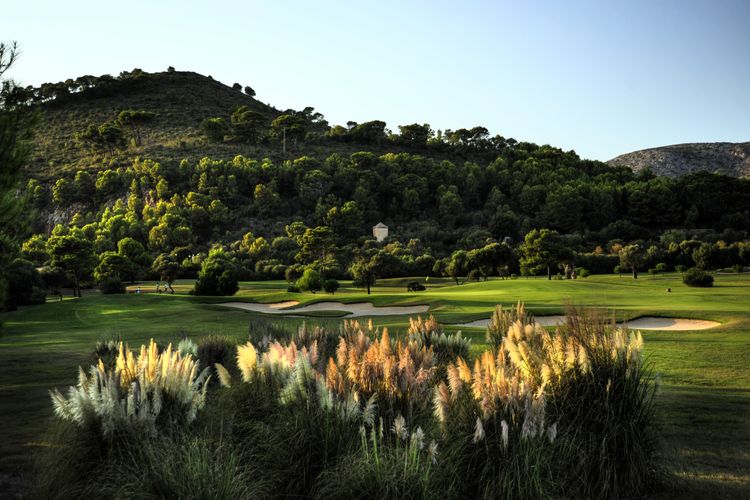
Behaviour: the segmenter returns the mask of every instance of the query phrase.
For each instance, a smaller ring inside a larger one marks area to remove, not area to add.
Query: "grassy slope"
[[[721,320],[723,326],[707,331],[685,332],[645,332],[646,351],[664,382],[660,403],[667,418],[666,433],[670,444],[677,452],[674,467],[687,482],[679,487],[697,498],[715,489],[714,496],[739,497],[750,495],[750,311],[750,277],[720,276],[714,289],[689,289],[678,283],[676,277],[643,277],[637,281],[624,277],[597,277],[573,282],[524,279],[451,286],[445,279],[432,283],[429,291],[417,294],[404,294],[403,280],[383,281],[370,297],[346,284],[334,298],[350,302],[370,300],[377,304],[430,303],[440,320],[454,322],[488,316],[495,303],[510,304],[522,298],[534,313],[560,312],[567,300],[579,305],[617,308],[619,318],[648,314]],[[152,337],[161,341],[173,340],[183,333],[194,337],[207,333],[222,333],[244,338],[250,313],[222,308],[195,297],[142,294],[122,296],[91,296],[38,306],[0,316],[5,333],[0,338],[0,421],[6,437],[0,446],[0,471],[7,472],[26,464],[30,451],[38,442],[38,434],[52,411],[46,391],[52,387],[63,387],[75,382],[76,365],[89,363],[92,345],[97,339],[119,335],[135,345]],[[271,301],[289,299],[308,301],[332,300],[327,294],[286,294],[284,282],[244,283],[237,299]],[[404,317],[377,318],[375,323],[399,330],[406,328]],[[483,330],[471,329],[464,332],[474,340],[476,350],[483,348]],[[188,289],[186,282],[177,291]],[[145,292],[152,284],[143,284]]]
[[[33,152],[28,171],[29,175],[42,180],[53,181],[65,174],[71,176],[78,170],[100,170],[131,165],[135,157],[152,159],[156,161],[176,163],[185,158],[193,162],[205,157],[216,159],[230,159],[238,155],[259,159],[268,157],[276,161],[296,158],[307,155],[323,159],[334,153],[346,155],[365,150],[380,154],[405,151],[425,153],[389,143],[381,146],[343,143],[336,142],[287,144],[287,151],[284,155],[279,144],[261,145],[237,143],[212,143],[206,139],[200,129],[201,122],[208,117],[224,117],[229,124],[232,112],[242,104],[266,116],[268,122],[280,114],[280,110],[208,77],[192,72],[146,73],[126,88],[106,96],[94,96],[90,94],[75,94],[62,102],[53,102],[40,105],[40,122],[33,139]],[[97,125],[114,120],[119,112],[126,109],[134,109],[156,112],[156,119],[142,129],[142,144],[137,147],[132,144],[112,155],[92,152],[79,144],[74,136],[92,124]],[[429,155],[437,159],[450,159],[458,162],[473,158],[433,152]]]

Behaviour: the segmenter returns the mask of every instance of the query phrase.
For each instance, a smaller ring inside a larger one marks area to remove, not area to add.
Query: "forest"
[[[325,281],[353,278],[365,287],[379,278],[410,276],[450,276],[457,281],[536,275],[560,278],[583,277],[591,273],[683,271],[694,266],[705,271],[750,266],[750,181],[703,172],[674,179],[582,159],[574,152],[492,135],[483,126],[434,132],[429,124],[403,125],[393,134],[381,120],[332,126],[312,108],[281,111],[255,102],[253,89],[236,84],[223,90],[249,100],[220,116],[195,117],[198,146],[222,145],[216,157],[157,152],[165,109],[119,109],[109,121],[81,124],[64,147],[73,155],[69,165],[28,175],[16,198],[24,202],[24,223],[14,235],[18,248],[7,271],[13,299],[6,307],[43,300],[44,291],[95,286],[107,292],[123,292],[125,283],[147,278],[170,283],[178,278],[213,277],[195,293],[210,295],[230,292],[238,280],[287,279],[293,289],[310,281],[297,282],[309,269],[314,291],[323,288]],[[31,117],[78,103],[94,104],[113,95],[143,93],[183,75],[171,68],[165,73],[123,72],[117,77],[85,77],[35,88],[7,87],[4,101]],[[380,221],[389,226],[389,238],[380,244],[371,236],[371,227]],[[229,155],[225,152],[249,147],[260,156]],[[219,287],[220,275],[230,282]],[[43,126],[33,132],[43,136]]]

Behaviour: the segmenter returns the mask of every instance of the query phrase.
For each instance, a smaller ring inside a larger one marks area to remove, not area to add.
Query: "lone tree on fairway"
[[[628,245],[622,248],[619,253],[621,268],[628,268],[632,270],[634,280],[638,278],[638,268],[643,265],[646,258],[646,252],[640,245],[634,244],[632,245]]]
[[[162,253],[155,260],[152,265],[152,271],[159,275],[161,281],[164,281],[171,292],[174,293],[172,285],[176,279],[180,269],[180,265],[175,258],[168,254]]]
[[[546,269],[548,279],[551,280],[552,268],[556,266],[561,262],[571,257],[571,251],[565,246],[559,233],[553,230],[544,228],[542,229],[535,229],[526,234],[524,241],[520,248],[522,253],[520,264],[522,273],[535,275]]]
[[[367,294],[371,294],[371,288],[376,282],[376,265],[373,259],[367,260],[362,258],[354,262],[350,268],[350,272],[353,278],[353,285],[367,289]]]

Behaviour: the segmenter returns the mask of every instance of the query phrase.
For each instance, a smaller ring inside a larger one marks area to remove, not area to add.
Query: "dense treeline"
[[[748,231],[748,181],[708,174],[696,174],[675,180],[637,174],[577,159],[576,155],[539,147],[511,165],[505,156],[485,166],[469,163],[459,165],[406,153],[377,156],[363,151],[347,157],[332,155],[322,161],[309,157],[279,163],[236,157],[232,161],[204,160],[173,165],[138,159],[128,168],[102,169],[95,175],[81,170],[71,178],[58,178],[52,187],[29,181],[28,195],[41,214],[51,205],[48,221],[67,214],[71,223],[44,227],[40,218],[36,233],[22,247],[22,256],[47,273],[59,267],[67,271],[72,285],[77,291],[81,280],[92,278],[107,290],[122,291],[120,283],[152,276],[170,283],[177,277],[199,277],[198,293],[234,293],[236,279],[301,278],[305,269],[316,271],[321,290],[324,279],[354,277],[363,287],[385,277],[444,275],[460,280],[519,274],[572,277],[594,273],[674,270],[679,266],[711,269],[750,264],[750,247],[742,242]],[[379,244],[369,236],[370,226],[381,219],[391,226],[391,238]]]
[[[300,151],[315,145],[317,154],[304,154],[294,159],[209,158],[182,160],[136,158],[125,163],[113,153],[136,150],[162,113],[143,109],[121,109],[110,122],[90,125],[74,134],[76,142],[93,153],[90,167],[29,180],[25,191],[32,221],[16,263],[18,276],[30,274],[29,268],[42,267],[42,277],[24,281],[24,298],[44,297],[36,288],[56,289],[66,284],[79,293],[81,284],[96,283],[105,291],[123,291],[123,282],[146,278],[163,280],[170,285],[176,277],[198,277],[197,294],[234,293],[237,279],[285,278],[307,290],[337,289],[330,279],[353,278],[367,290],[380,277],[444,275],[457,281],[490,276],[542,275],[572,278],[590,273],[663,271],[696,266],[705,270],[750,264],[746,241],[750,225],[750,181],[703,172],[673,179],[579,158],[577,153],[491,135],[484,127],[433,132],[429,124],[402,125],[395,134],[380,120],[332,127],[314,108],[282,111],[254,105],[255,90],[246,86],[243,94],[249,103],[227,111],[227,116],[204,119],[202,128],[209,140],[227,145],[257,144]],[[8,95],[11,102],[51,105],[136,89],[159,76],[134,70],[116,77],[85,77],[35,89],[15,87]],[[381,244],[372,239],[370,228],[380,220],[390,226],[390,237]],[[352,154],[336,153],[335,143],[362,149]],[[242,93],[242,85],[236,84],[229,92]]]

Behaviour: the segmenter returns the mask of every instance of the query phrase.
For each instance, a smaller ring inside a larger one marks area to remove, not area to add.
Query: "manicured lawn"
[[[40,434],[52,412],[47,390],[74,384],[77,366],[90,364],[95,341],[120,336],[134,346],[153,338],[161,342],[216,333],[246,338],[251,313],[217,306],[218,302],[242,300],[268,302],[295,300],[302,302],[337,300],[348,302],[370,301],[377,305],[429,304],[440,321],[456,323],[489,316],[495,304],[509,305],[521,300],[536,314],[561,313],[567,303],[613,310],[619,319],[630,319],[644,314],[717,320],[723,324],[715,329],[689,332],[644,332],[646,353],[663,382],[659,403],[665,418],[665,434],[673,454],[673,466],[681,481],[676,497],[702,498],[710,492],[714,498],[750,497],[750,276],[719,275],[713,289],[686,288],[675,275],[643,276],[636,281],[624,276],[597,276],[578,281],[551,281],[540,279],[495,280],[457,286],[450,280],[431,280],[427,292],[405,293],[405,285],[410,279],[382,280],[369,296],[345,282],[337,294],[287,294],[285,282],[243,282],[239,293],[230,299],[185,296],[192,283],[178,282],[175,295],[152,294],[154,283],[141,283],[143,293],[114,296],[89,295],[79,299],[67,299],[0,315],[0,423],[5,433],[0,445],[0,474],[28,470],[30,454],[40,443]],[[406,330],[406,317],[378,317],[374,322],[397,332]],[[484,332],[480,329],[463,329],[474,343],[474,350],[484,349]],[[275,317],[279,321],[302,321]]]

